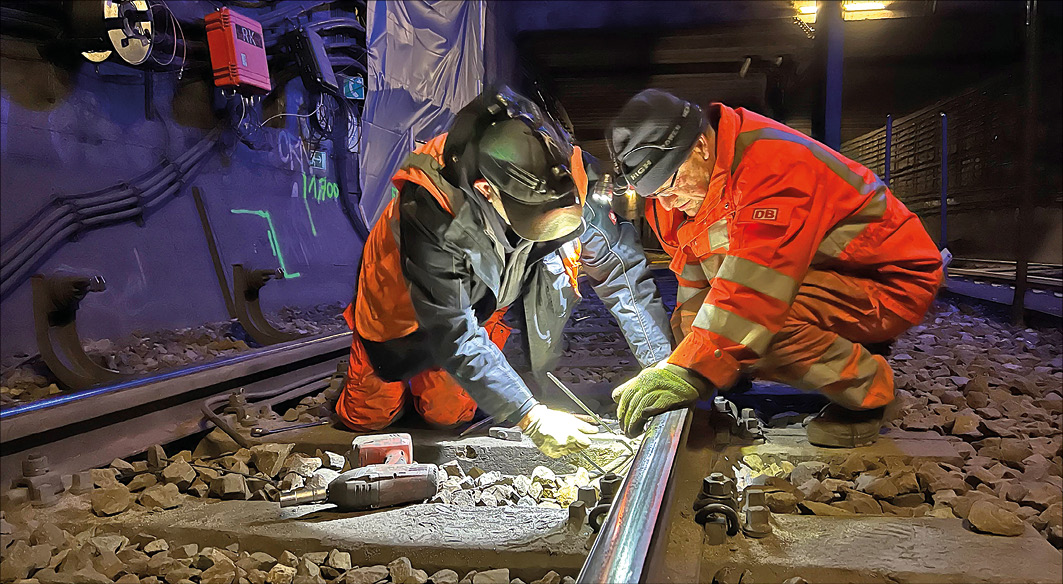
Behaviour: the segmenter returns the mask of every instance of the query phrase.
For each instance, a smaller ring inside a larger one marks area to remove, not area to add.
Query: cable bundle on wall
[[[199,142],[173,161],[166,161],[129,183],[125,183],[87,194],[55,197],[50,203],[20,225],[3,243],[0,255],[0,297],[4,297],[26,278],[34,268],[54,253],[65,241],[86,231],[114,223],[140,218],[164,204],[179,191],[202,166],[219,142],[223,130],[219,127],[211,131]]]

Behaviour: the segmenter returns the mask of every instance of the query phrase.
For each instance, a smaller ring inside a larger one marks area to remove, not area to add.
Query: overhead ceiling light
[[[843,9],[847,11],[855,11],[884,10],[887,6],[882,2],[853,2],[849,3],[843,3]]]
[[[899,17],[903,15],[889,8],[891,4],[897,4],[893,0],[872,2],[873,1],[855,1],[843,0],[841,3],[843,20],[858,20],[892,18]],[[797,13],[797,17],[800,21],[810,25],[815,23],[820,2],[815,0],[790,0]]]

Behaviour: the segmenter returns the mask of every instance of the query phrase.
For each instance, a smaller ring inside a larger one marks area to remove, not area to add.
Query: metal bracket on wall
[[[259,291],[271,279],[280,279],[284,277],[283,269],[265,270],[249,270],[244,268],[242,264],[233,264],[233,283],[236,314],[238,320],[254,341],[262,345],[271,345],[299,338],[298,334],[284,332],[277,329],[267,321],[262,312],[259,302]]]
[[[101,276],[51,276],[35,275],[31,279],[35,328],[38,348],[45,363],[65,388],[76,390],[107,382],[112,382],[129,377],[115,370],[104,367],[92,360],[85,352],[77,330],[76,315],[81,300],[90,292],[98,292],[106,289],[106,283]]]

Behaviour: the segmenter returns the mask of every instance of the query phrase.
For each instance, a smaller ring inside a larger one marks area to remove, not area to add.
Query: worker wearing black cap
[[[645,370],[613,393],[623,425],[629,433],[637,433],[648,417],[730,388],[742,373],[822,393],[833,402],[806,426],[810,442],[824,446],[855,447],[873,442],[880,431],[885,406],[894,400],[893,371],[876,349],[921,320],[941,283],[941,256],[918,220],[870,170],[796,131],[753,112],[714,103],[706,109],[662,91],[650,89],[633,97],[613,121],[607,139],[618,175],[647,200],[646,218],[672,259],[670,265],[680,284],[672,325],[679,346],[659,366]]]
[[[398,194],[374,227],[364,248],[355,300],[344,314],[354,331],[347,383],[335,407],[347,426],[359,431],[379,430],[399,417],[409,401],[430,424],[448,428],[471,420],[478,406],[500,422],[517,422],[546,455],[557,456],[587,448],[592,427],[569,414],[542,406],[500,352],[510,330],[501,320],[509,307],[523,298],[524,330],[533,371],[544,372],[553,366],[561,347],[561,330],[579,298],[575,279],[582,260],[598,293],[617,317],[637,358],[647,365],[665,358],[672,346],[666,316],[633,229],[620,229],[587,201],[588,188],[596,179],[592,157],[583,154],[533,103],[505,88],[489,89],[458,113],[449,133],[436,137],[410,155],[393,179]]]

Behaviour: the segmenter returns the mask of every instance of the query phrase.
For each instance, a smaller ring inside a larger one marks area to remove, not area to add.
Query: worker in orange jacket
[[[588,247],[599,250],[585,265],[595,289],[617,318],[639,362],[652,364],[667,356],[671,346],[666,314],[632,228],[620,231],[607,212],[593,212],[588,196],[590,156],[573,146],[557,125],[533,104],[507,88],[488,89],[458,113],[450,129],[410,154],[392,180],[398,192],[375,225],[364,247],[354,301],[344,314],[354,333],[346,383],[335,406],[344,424],[357,431],[376,431],[393,423],[410,403],[431,425],[448,428],[470,421],[479,406],[501,423],[516,422],[545,454],[559,456],[587,448],[592,427],[572,415],[540,405],[502,353],[510,329],[502,320],[509,306],[523,300],[524,330],[533,371],[549,371],[561,349],[561,332],[578,299],[576,280],[585,229]]]
[[[671,257],[670,265],[680,287],[672,323],[678,345],[667,359],[614,390],[620,418],[627,432],[636,434],[649,416],[690,404],[697,399],[731,387],[742,373],[825,394],[832,402],[806,425],[809,442],[822,446],[853,447],[873,443],[881,429],[885,406],[894,399],[893,372],[884,357],[871,351],[921,321],[942,281],[942,257],[919,221],[870,170],[798,132],[759,114],[715,103],[705,110],[665,92],[651,89],[632,97],[613,121],[607,139],[618,174],[647,201],[646,219]]]

